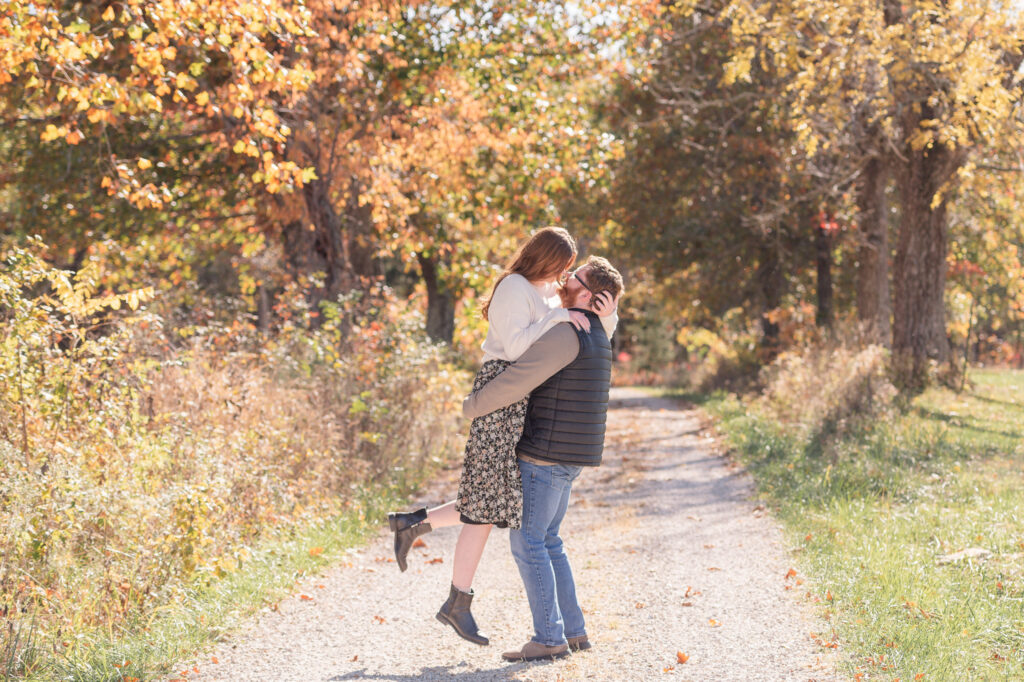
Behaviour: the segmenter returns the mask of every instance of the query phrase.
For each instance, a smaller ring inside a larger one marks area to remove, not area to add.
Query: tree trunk
[[[861,239],[858,251],[857,290],[857,300],[858,316],[872,341],[891,347],[892,339],[891,320],[891,308],[888,261],[889,257],[888,226],[886,208],[886,170],[884,162],[879,157],[872,157],[865,166],[857,195]]]
[[[364,187],[357,177],[352,177],[344,216],[347,251],[352,272],[357,276],[375,279],[383,276],[383,267],[381,261],[377,256],[377,241],[374,231],[372,213],[372,207],[368,204],[359,205],[359,197]]]
[[[833,324],[833,315],[832,244],[833,240],[830,232],[821,224],[814,224],[817,279],[817,300],[816,323],[819,327],[831,328]]]
[[[434,340],[450,345],[453,341],[454,331],[454,320],[455,296],[451,291],[445,288],[438,275],[438,263],[436,257],[420,253],[417,256],[426,287],[428,300],[426,327],[427,334]]]
[[[1019,317],[1017,321],[1016,360],[1016,366],[1018,370],[1024,368],[1024,342],[1022,342],[1022,330],[1024,330],[1024,322]]]
[[[947,247],[947,205],[945,196],[932,205],[938,191],[956,170],[960,163],[961,154],[942,145],[935,145],[921,150],[905,149],[906,160],[900,168],[899,181],[902,208],[894,272],[893,359],[897,382],[905,391],[918,392],[930,382],[930,361],[944,362],[949,358],[949,347],[945,326],[944,295]],[[916,130],[918,121],[914,121],[905,129]],[[930,112],[922,112],[925,119]]]
[[[272,307],[271,302],[271,298],[266,286],[262,283],[257,286],[257,317],[258,329],[262,332],[266,333],[270,329]]]
[[[762,347],[770,357],[778,352],[780,328],[777,322],[773,321],[769,314],[780,306],[782,299],[785,284],[777,246],[773,240],[765,243],[762,249],[761,260],[757,273],[757,281],[762,297],[763,312],[761,317],[762,335]]]
[[[310,307],[315,310],[321,301],[332,298],[353,286],[353,278],[343,237],[341,221],[330,200],[328,183],[321,178],[303,185],[302,194],[306,210],[304,218],[292,221],[284,226],[283,233],[284,249],[288,263],[298,276],[311,276],[319,272],[324,279],[309,289],[308,300]]]

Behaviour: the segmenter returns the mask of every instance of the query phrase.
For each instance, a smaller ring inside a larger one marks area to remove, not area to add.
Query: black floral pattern
[[[499,527],[518,529],[521,523],[522,511],[522,485],[515,447],[523,433],[528,399],[524,398],[516,403],[473,420],[466,447],[456,506],[464,522],[477,523],[491,523]],[[491,360],[484,363],[474,381],[473,391],[477,391],[512,364],[503,360]]]

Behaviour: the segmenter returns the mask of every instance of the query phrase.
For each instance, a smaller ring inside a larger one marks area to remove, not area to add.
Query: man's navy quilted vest
[[[552,463],[585,466],[598,466],[601,462],[605,433],[612,361],[612,351],[609,339],[597,315],[589,311],[580,310],[586,314],[592,326],[589,333],[576,330],[580,346],[580,350],[575,360],[555,374],[533,391],[530,397],[523,435],[517,445],[517,453]]]

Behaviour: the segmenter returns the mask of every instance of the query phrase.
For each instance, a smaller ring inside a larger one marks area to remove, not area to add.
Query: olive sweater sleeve
[[[463,400],[463,415],[471,419],[486,415],[496,410],[514,404],[531,393],[534,389],[574,360],[579,354],[579,341],[575,331],[569,323],[559,323],[533,343],[517,360],[479,390]]]

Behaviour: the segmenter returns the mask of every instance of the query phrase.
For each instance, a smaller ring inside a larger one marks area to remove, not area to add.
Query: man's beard
[[[563,286],[564,287],[559,287],[557,291],[563,307],[568,309],[574,307],[576,302],[567,288]]]

